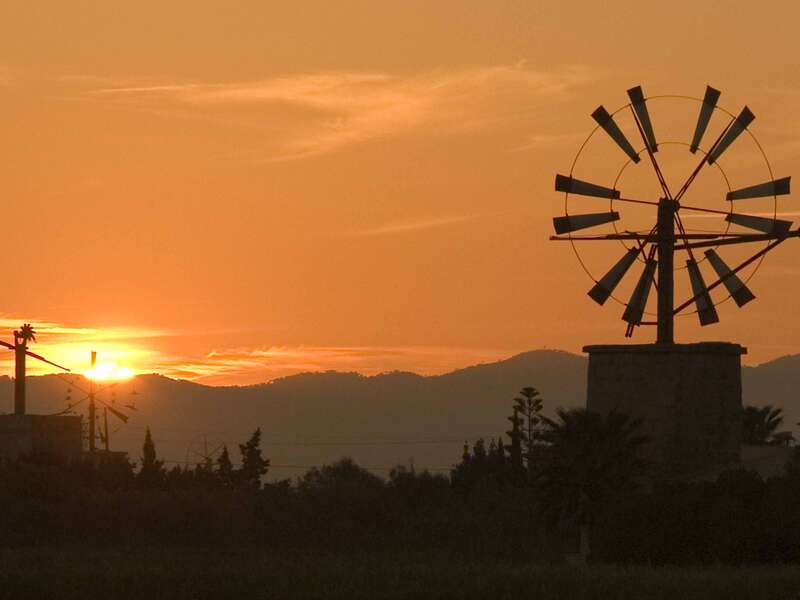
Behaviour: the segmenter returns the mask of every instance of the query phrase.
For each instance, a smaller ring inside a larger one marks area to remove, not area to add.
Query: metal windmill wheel
[[[755,117],[746,106],[737,115],[717,106],[720,92],[708,86],[703,99],[680,96],[645,97],[640,86],[627,91],[630,103],[610,114],[602,105],[591,114],[597,125],[579,149],[568,175],[556,175],[555,190],[565,193],[565,215],[554,218],[555,235],[550,239],[570,241],[583,267],[595,283],[587,294],[601,306],[611,297],[625,306],[622,317],[627,324],[626,337],[630,337],[638,325],[656,325],[658,343],[674,343],[674,316],[695,311],[702,327],[719,321],[716,305],[730,297],[740,308],[755,298],[746,283],[766,254],[787,238],[800,236],[800,230],[791,230],[792,222],[778,218],[778,197],[790,193],[790,177],[775,179],[765,154],[749,127]],[[748,138],[767,177],[733,189],[722,163],[728,159],[727,171],[743,164],[730,149],[743,144],[740,138]],[[612,241],[625,245],[624,254],[599,278],[586,264],[585,242]],[[674,128],[654,128],[653,105],[667,101],[679,104],[691,120]],[[700,195],[691,196],[699,178],[710,170],[719,171],[722,188],[703,189]],[[585,168],[587,149],[598,142],[607,145],[602,157],[606,169]],[[626,176],[638,168],[651,184],[650,192],[640,193],[628,190]],[[747,251],[732,267],[722,256],[739,246]],[[656,320],[645,320],[652,288],[656,287]],[[688,168],[666,168],[662,155],[677,156]],[[700,218],[717,226],[712,229],[697,229],[687,224]],[[614,293],[625,279],[631,279],[629,294],[620,297]],[[675,305],[676,284],[684,286],[686,299]],[[626,223],[625,214],[631,210],[638,211],[638,223]],[[636,279],[625,277],[637,262],[642,265]],[[615,177],[608,165],[618,164]],[[598,174],[608,178],[596,184]],[[705,135],[714,128],[720,130],[712,135]],[[584,171],[596,179],[582,177]]]

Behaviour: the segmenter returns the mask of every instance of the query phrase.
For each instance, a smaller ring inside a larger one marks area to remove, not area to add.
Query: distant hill
[[[196,462],[203,448],[205,433],[210,449],[225,441],[235,458],[239,447],[258,425],[262,428],[265,452],[276,466],[274,476],[292,476],[303,471],[305,466],[320,464],[349,454],[365,465],[387,467],[413,460],[420,466],[448,467],[459,460],[463,440],[486,436],[499,436],[507,430],[512,398],[521,387],[531,384],[540,390],[549,407],[580,405],[584,395],[586,358],[558,351],[532,351],[499,362],[474,366],[438,376],[422,376],[411,373],[395,372],[368,377],[353,373],[328,372],[293,375],[260,385],[233,387],[213,387],[146,374],[116,386],[117,402],[123,404],[135,398],[137,408],[128,424],[111,437],[113,447],[125,450],[138,460],[146,424],[150,426],[160,455],[171,460]],[[63,409],[67,385],[55,376],[29,377],[29,412],[50,413]],[[13,382],[7,377],[0,377],[0,411],[12,411]],[[111,417],[112,431],[120,422]]]
[[[238,446],[260,425],[265,453],[276,465],[271,474],[278,477],[296,476],[305,469],[347,455],[378,470],[413,460],[416,465],[445,469],[459,460],[463,440],[502,435],[508,428],[511,401],[520,388],[530,384],[541,391],[548,414],[558,406],[582,406],[585,401],[587,358],[559,351],[542,350],[523,353],[495,363],[482,364],[436,376],[423,376],[400,371],[373,376],[336,372],[299,374],[252,386],[212,387],[155,375],[142,375],[116,386],[116,400],[119,405],[135,400],[137,411],[131,411],[131,421],[111,436],[113,448],[128,451],[133,459],[139,458],[145,425],[151,427],[160,456],[176,462],[198,462],[207,444],[209,451],[226,442],[234,457],[238,456]],[[800,386],[800,356],[790,356],[743,370],[744,402],[754,404],[771,403],[783,407],[787,415],[785,428],[792,429],[800,417],[795,395]],[[55,376],[29,377],[29,412],[53,413],[65,407],[66,382]],[[9,377],[0,377],[0,412],[12,411],[13,383]],[[110,416],[112,432],[121,422]],[[74,390],[73,400],[81,396]]]

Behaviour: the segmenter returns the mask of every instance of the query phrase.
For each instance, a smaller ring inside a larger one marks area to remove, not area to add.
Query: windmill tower
[[[655,343],[594,345],[583,348],[589,355],[587,407],[597,412],[622,411],[643,418],[657,475],[664,478],[708,477],[739,463],[742,413],[741,356],[747,349],[729,342],[675,343],[675,318],[695,313],[702,328],[719,322],[717,306],[730,299],[740,308],[756,298],[747,285],[766,254],[790,237],[799,237],[800,230],[792,230],[792,222],[779,218],[778,197],[790,193],[790,177],[775,178],[763,149],[749,128],[755,117],[746,106],[736,115],[718,106],[720,92],[708,86],[703,99],[680,96],[645,96],[641,86],[627,90],[630,103],[611,113],[601,106],[591,114],[597,125],[579,149],[568,175],[556,175],[555,190],[564,193],[564,215],[554,219],[555,235],[550,239],[568,242],[594,284],[587,295],[602,306],[610,299],[622,305],[627,339],[642,325],[656,328]],[[594,267],[602,253],[584,253],[579,249],[599,241],[624,246],[624,254],[600,277]],[[733,187],[734,167],[752,177],[750,162],[730,150],[746,143],[750,146],[766,181]],[[675,125],[659,131],[659,142],[650,112],[669,104]],[[697,115],[693,128],[679,118],[681,107]],[[583,178],[585,173],[594,177],[605,168],[609,179],[602,185]],[[720,254],[738,251],[737,266],[731,267]],[[587,212],[586,206],[606,202],[606,212]],[[603,166],[592,165],[592,147],[597,146]],[[638,278],[625,278],[637,262],[641,265]],[[716,130],[709,144],[703,143],[709,130]],[[687,298],[675,306],[678,289]],[[607,166],[618,157],[616,172]],[[715,277],[708,285],[702,271]],[[673,169],[663,168],[671,160]]]

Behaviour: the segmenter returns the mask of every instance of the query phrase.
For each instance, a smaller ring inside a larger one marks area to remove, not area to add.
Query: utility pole
[[[96,416],[95,393],[94,379],[95,375],[96,357],[97,353],[93,350],[91,353],[89,387],[89,406],[88,410],[89,428],[89,452],[91,453],[95,452],[95,426]]]
[[[14,331],[15,366],[14,411],[15,415],[26,415],[26,365],[27,343],[26,339],[21,335],[19,331]]]

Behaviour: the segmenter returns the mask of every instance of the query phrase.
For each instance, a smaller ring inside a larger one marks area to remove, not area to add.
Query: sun
[[[97,381],[116,381],[131,379],[134,375],[132,370],[125,366],[120,366],[112,362],[108,362],[95,365],[95,367],[84,372],[84,375],[88,378]]]

